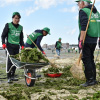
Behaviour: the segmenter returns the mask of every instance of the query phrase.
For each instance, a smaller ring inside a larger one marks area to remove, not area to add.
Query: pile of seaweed
[[[36,49],[38,48],[32,48],[34,49],[30,48],[26,48],[22,50],[21,51],[20,53],[15,55],[12,55],[10,56],[22,62],[32,63],[36,63],[43,62],[48,63],[49,62],[48,59],[47,59],[42,55],[43,54]]]
[[[62,73],[62,69],[61,68],[51,67],[46,70],[43,70],[43,72],[44,74],[49,73],[50,74],[51,73],[52,74],[57,73],[59,73],[57,74]]]

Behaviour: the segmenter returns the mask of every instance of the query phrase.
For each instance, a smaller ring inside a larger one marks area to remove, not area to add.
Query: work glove
[[[42,52],[45,56],[46,53],[43,51]]]
[[[22,46],[21,48],[23,51],[24,47],[24,46]]]
[[[83,47],[83,40],[80,40],[79,43],[79,48],[82,49]]]
[[[47,57],[45,52],[43,50],[42,52],[45,57]]]
[[[98,42],[99,47],[100,49],[100,39]]]
[[[2,47],[3,49],[7,48],[5,43],[4,45],[3,43]]]

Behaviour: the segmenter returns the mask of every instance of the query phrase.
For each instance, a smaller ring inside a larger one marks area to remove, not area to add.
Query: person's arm
[[[2,42],[2,44],[5,44],[5,38],[7,38],[9,29],[8,24],[9,23],[7,23],[4,28],[1,36]]]
[[[63,49],[62,42],[61,44],[61,51]]]
[[[80,40],[80,41],[84,41],[83,40],[85,36],[85,31],[81,31]]]
[[[21,49],[24,49],[24,43],[23,38],[24,40],[23,32],[23,28],[20,35],[20,43]]]
[[[20,45],[23,46],[24,46],[24,41],[23,38],[24,40],[23,32],[23,28],[20,35]]]
[[[88,17],[86,13],[84,11],[80,10],[79,14],[79,18],[81,27],[80,40],[80,41],[84,39],[86,29],[88,21]]]
[[[41,51],[43,52],[43,50],[40,44],[43,37],[44,36],[39,36],[37,39],[36,44]]]
[[[55,48],[57,47],[57,43],[56,41]]]
[[[82,48],[82,45],[85,34],[86,29],[88,21],[88,17],[86,13],[84,11],[80,10],[79,14],[79,18],[81,27],[80,38],[79,43],[79,47]]]

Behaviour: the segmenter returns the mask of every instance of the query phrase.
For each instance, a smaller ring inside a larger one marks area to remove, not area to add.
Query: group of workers
[[[79,8],[79,39],[78,37],[79,43],[79,49],[82,49],[82,62],[83,60],[85,70],[84,71],[86,79],[86,83],[82,84],[81,85],[81,86],[86,87],[88,86],[97,84],[96,77],[96,67],[94,61],[94,52],[97,42],[98,37],[99,39],[99,44],[100,46],[100,41],[98,29],[100,26],[98,27],[97,20],[100,20],[100,15],[98,11],[95,6],[94,6],[91,17],[89,25],[87,32],[85,42],[83,46],[83,42],[87,25],[89,18],[92,6],[91,1],[92,0],[78,0],[76,1]],[[35,44],[37,45],[44,55],[46,55],[46,54],[42,48],[40,44],[41,41],[43,37],[49,34],[50,34],[50,29],[47,27],[44,28],[40,30],[36,30],[31,34],[29,36],[32,40],[32,41],[28,38],[27,39],[26,43],[24,45],[23,36],[23,28],[19,23],[21,16],[18,12],[14,12],[12,16],[12,22],[6,24],[1,37],[2,39],[2,47],[3,49],[7,48],[10,55],[14,55],[19,53],[19,51],[20,45],[22,50],[25,47],[29,47],[34,48],[35,46],[32,42],[33,40]],[[8,81],[9,84],[11,81],[15,81],[18,80],[14,77],[15,73],[16,67],[12,67],[14,68],[9,72],[11,73],[7,73]],[[62,47],[61,38],[58,38],[60,39],[56,42],[55,46],[57,54],[60,56],[60,51]],[[9,58],[8,57],[7,70],[9,70],[12,64]]]
[[[31,42],[33,41],[42,52],[45,56],[46,54],[42,48],[40,44],[42,39],[43,39],[43,37],[48,35],[49,34],[50,36],[50,29],[47,27],[44,28],[40,30],[36,30],[31,34],[30,34],[28,39],[27,37],[27,40],[25,44],[24,45],[23,34],[23,27],[19,24],[21,16],[19,12],[14,12],[12,16],[12,21],[11,23],[7,23],[4,28],[1,36],[2,40],[2,48],[5,49],[6,47],[10,55],[15,55],[19,53],[19,49],[21,45],[21,49],[24,49],[24,47],[28,47],[33,48],[36,46]],[[12,81],[16,81],[19,80],[15,78],[15,73],[16,67],[13,67],[11,71],[8,74],[7,72],[8,83],[11,83]],[[9,57],[8,56],[7,65],[7,71],[9,71],[10,67],[11,69],[12,63]],[[58,44],[58,42],[56,43],[57,49],[59,52],[60,45],[60,41]]]

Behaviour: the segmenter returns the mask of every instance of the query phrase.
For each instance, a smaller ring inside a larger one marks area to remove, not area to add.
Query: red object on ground
[[[55,78],[55,77],[59,77],[63,74],[61,73],[58,73],[54,74],[47,74],[47,76]]]

